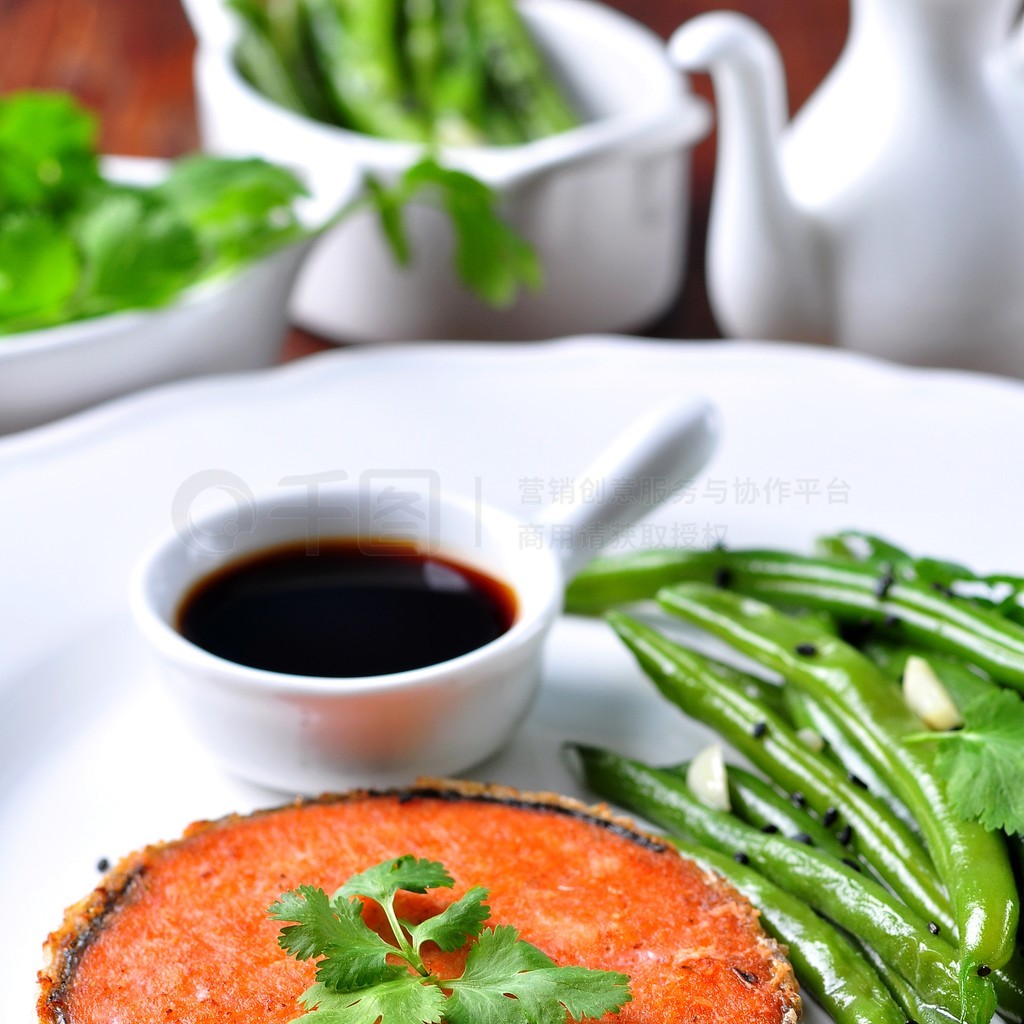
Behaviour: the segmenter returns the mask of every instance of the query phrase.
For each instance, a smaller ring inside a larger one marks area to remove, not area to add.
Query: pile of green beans
[[[571,128],[578,120],[520,19],[512,0],[227,0],[244,25],[234,58],[245,77],[269,99],[300,114],[366,134],[430,145],[521,144]]]
[[[596,561],[571,583],[567,604],[572,612],[603,612],[657,688],[684,713],[712,728],[762,775],[729,766],[730,812],[709,809],[689,791],[683,766],[660,768],[592,747],[575,747],[586,781],[595,792],[716,855],[685,847],[687,854],[729,879],[761,909],[766,927],[789,946],[800,981],[841,1024],[896,1020],[988,1024],[997,1005],[1006,1021],[1024,1021],[1024,959],[1016,953],[1019,898],[1005,838],[957,815],[935,768],[934,745],[902,742],[924,728],[903,702],[897,681],[909,653],[923,653],[960,707],[994,684],[1024,689],[1024,626],[1020,622],[1019,579],[975,576],[960,565],[928,559],[917,560],[878,538],[846,534],[824,539],[818,558],[768,551],[647,552]],[[680,645],[647,622],[609,608],[653,597],[664,610],[712,635],[781,684],[757,680]],[[819,751],[803,742],[807,728],[826,741]],[[970,584],[970,596],[957,595],[961,584]]]

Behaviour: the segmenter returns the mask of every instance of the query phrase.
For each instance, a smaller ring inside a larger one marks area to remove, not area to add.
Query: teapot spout
[[[725,333],[741,337],[826,340],[830,321],[823,234],[816,227],[810,214],[797,208],[784,181],[779,155],[779,139],[787,118],[786,86],[780,54],[768,34],[755,21],[733,12],[715,12],[692,19],[677,30],[669,44],[670,59],[683,71],[711,73],[718,111],[718,156],[712,200],[707,261],[709,295],[718,323]]]

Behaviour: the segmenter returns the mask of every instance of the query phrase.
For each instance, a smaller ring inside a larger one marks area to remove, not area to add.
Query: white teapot
[[[779,52],[761,26],[739,14],[715,11],[684,24],[671,39],[670,52],[679,68],[712,74],[719,111],[719,144],[707,263],[711,302],[722,330],[737,336],[826,341],[908,362],[977,368],[1024,375],[1024,59],[1011,31],[1018,0],[852,0],[851,32],[840,59],[811,100],[787,127],[785,82]]]

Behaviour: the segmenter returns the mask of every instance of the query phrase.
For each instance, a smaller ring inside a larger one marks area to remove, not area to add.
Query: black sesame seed
[[[879,600],[883,600],[888,594],[891,587],[895,581],[895,577],[891,567],[887,567],[882,575],[877,582],[874,593]]]
[[[763,721],[756,722],[751,730],[751,734],[755,739],[759,739],[763,737],[767,731],[767,723]]]
[[[798,808],[803,808],[806,804],[806,798],[804,794],[798,790],[790,794],[790,800],[793,805]]]
[[[757,976],[751,973],[745,971],[737,967],[732,967],[734,973],[744,982],[748,985],[756,985],[758,981]]]
[[[862,789],[868,790],[867,783],[853,772],[849,772],[846,777],[850,783]]]
[[[985,964],[980,964],[977,969],[977,975],[983,978],[988,976],[991,972],[991,967]]]
[[[816,655],[818,651],[817,647],[813,644],[809,643],[799,643],[795,649],[796,653],[808,657]]]
[[[841,632],[843,639],[852,646],[860,648],[874,635],[875,623],[865,617],[856,622],[845,625]]]
[[[714,585],[722,589],[727,588],[731,585],[733,577],[732,571],[728,567],[722,566],[715,571],[714,580]]]
[[[761,828],[761,832],[765,834],[772,835],[779,833],[779,827],[773,823],[767,823]]]
[[[843,864],[855,871],[859,873],[861,870],[860,866],[857,862],[850,858],[844,858],[842,861]]]
[[[822,822],[826,828],[830,828],[834,825],[838,818],[838,810],[834,807],[828,807],[823,815]]]
[[[809,846],[813,846],[813,840],[811,836],[804,832],[801,832],[796,834],[792,837],[793,841],[801,843]]]
[[[928,924],[928,928],[929,932],[933,935],[939,935],[940,931],[940,927],[938,923],[934,921],[930,921]]]
[[[852,827],[847,823],[837,834],[837,840],[843,845],[848,845],[852,838]]]
[[[750,862],[749,856],[743,851],[738,851],[733,855],[733,859],[737,864],[744,865],[748,865]]]
[[[105,873],[110,869],[110,863],[109,859],[105,857],[101,857],[96,864],[96,869],[98,872]]]

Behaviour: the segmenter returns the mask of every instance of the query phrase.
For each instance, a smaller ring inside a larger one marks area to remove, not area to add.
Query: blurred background
[[[102,116],[102,152],[154,156],[174,156],[197,149],[191,66],[195,38],[176,0],[0,0],[0,92],[29,87],[67,89]],[[766,0],[735,0],[727,6],[758,19],[777,41],[784,57],[791,108],[798,109],[836,60],[847,32],[848,6],[845,0],[820,0],[797,4]],[[714,166],[715,139],[713,133],[699,145],[694,154],[689,266],[684,287],[669,313],[642,331],[649,336],[669,338],[711,338],[719,336],[705,293],[704,262],[707,220]],[[609,4],[638,20],[666,39],[680,23],[715,5],[686,0],[609,0]],[[324,347],[324,342],[309,334],[293,330],[284,351],[287,359]],[[700,96],[712,98],[708,78],[701,76],[693,84]]]

